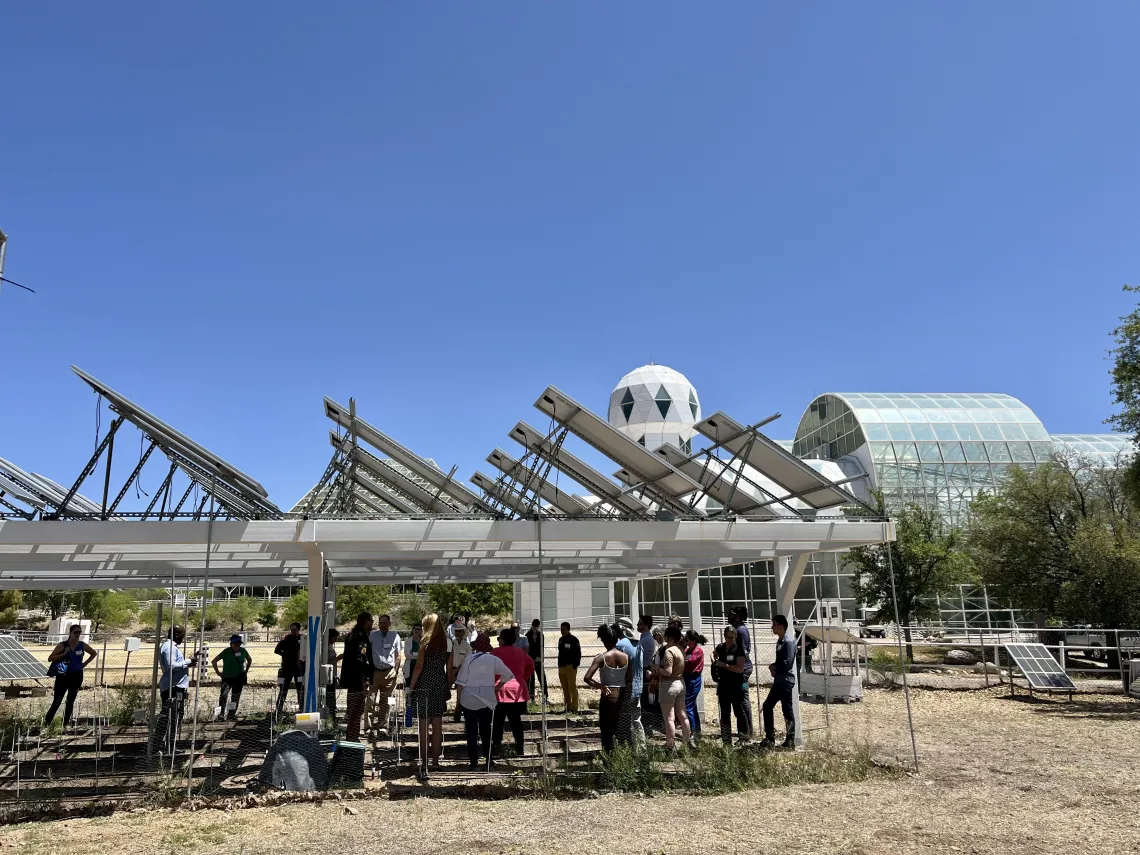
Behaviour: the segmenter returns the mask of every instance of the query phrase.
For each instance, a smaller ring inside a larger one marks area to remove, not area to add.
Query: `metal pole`
[[[912,708],[902,636],[902,629],[899,619],[896,580],[893,564],[893,546],[887,543],[889,569],[891,578],[892,596],[897,631],[896,638],[902,680],[906,705],[908,724],[911,739],[914,768],[917,775],[919,769],[916,738],[914,729]]]
[[[156,606],[155,639],[152,672],[152,680],[148,720],[148,738],[147,755],[149,760],[153,755],[153,739],[155,730],[159,664],[161,643],[161,631],[163,620],[163,603],[159,601]],[[124,671],[124,684],[126,677]]]
[[[203,587],[203,594],[200,609],[200,630],[196,654],[197,664],[196,672],[191,744],[188,771],[187,798],[192,796],[194,764],[198,721],[198,710],[201,680],[203,668],[202,658],[205,627],[206,595],[209,582],[209,570],[210,554],[212,546],[212,529],[214,518],[214,501],[213,490],[211,490],[211,506],[207,529],[207,540],[204,566]],[[309,663],[311,669],[320,666],[316,663]]]
[[[755,622],[752,577],[750,572],[745,572],[746,595],[748,602],[747,608],[752,621],[750,636],[751,655],[754,675],[757,662],[757,657],[756,620]],[[758,717],[762,706],[762,700],[758,676],[755,681],[756,701],[756,708],[753,714]],[[754,735],[757,722],[750,720],[749,725]],[[793,614],[794,612],[794,594],[793,596]],[[792,616],[788,617],[789,621],[793,620]]]
[[[536,687],[542,696],[541,709],[541,752],[544,782],[548,777],[548,750],[547,693],[545,684],[545,666],[544,668],[542,678],[536,680]],[[544,641],[545,637],[542,620],[543,612],[543,594],[542,565],[543,551],[541,525],[541,504],[536,515],[536,526],[538,553],[538,574],[539,588],[538,593],[540,638]],[[540,651],[542,657],[545,651]]]
[[[107,638],[104,636],[101,655],[99,684],[105,686],[106,650],[107,652]]]

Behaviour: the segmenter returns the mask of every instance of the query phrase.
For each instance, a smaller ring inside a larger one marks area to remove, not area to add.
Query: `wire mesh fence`
[[[45,678],[6,684],[0,710],[0,810],[16,804],[28,812],[56,803],[165,801],[191,794],[220,796],[246,794],[256,783],[263,759],[302,703],[291,686],[282,699],[275,634],[245,640],[253,664],[232,721],[224,721],[223,683],[208,665],[191,678],[190,689],[179,705],[171,705],[152,689],[155,671],[154,639],[145,637],[139,650],[129,651],[123,634],[99,634],[88,641],[99,656],[88,666],[69,724],[62,726],[62,708],[50,726],[44,719],[53,699],[53,684],[46,674],[50,644],[25,637],[23,646],[44,663]],[[1119,693],[1123,690],[1130,658],[1140,654],[1140,630],[937,630],[914,626],[899,633],[889,626],[882,637],[800,648],[801,730],[811,743],[841,731],[845,739],[869,730],[864,719],[873,714],[858,704],[869,693],[898,689],[904,670],[910,688],[919,691],[957,691],[1026,685],[1003,649],[1008,642],[1043,642],[1083,693]],[[578,711],[568,709],[558,672],[558,631],[546,630],[536,695],[523,717],[524,752],[510,761],[513,772],[558,774],[588,765],[601,749],[598,692],[582,684],[592,658],[605,651],[592,622],[572,629],[581,643],[582,659],[573,679],[580,699]],[[364,724],[367,778],[388,781],[412,774],[423,758],[418,737],[419,724],[401,680],[389,710],[373,709]],[[749,684],[748,725],[754,737],[762,734],[762,707],[770,681],[766,665],[775,659],[775,639],[766,623],[751,625],[752,678]],[[705,668],[693,706],[699,721],[698,739],[719,739],[721,708],[708,672],[717,638],[706,629]],[[443,770],[459,778],[468,770],[464,725],[453,721],[454,691],[443,728]],[[183,646],[188,658],[207,662],[227,645],[229,633],[188,637]],[[651,744],[661,745],[664,730],[660,710],[648,703],[641,713]],[[336,711],[343,729],[346,697],[341,691]],[[325,739],[343,738],[342,730],[325,729]],[[734,738],[741,734],[735,715],[729,723]],[[838,717],[843,730],[833,731]],[[777,731],[783,727],[776,710]]]

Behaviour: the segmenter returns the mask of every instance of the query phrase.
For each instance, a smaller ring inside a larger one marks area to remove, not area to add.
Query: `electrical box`
[[[320,719],[320,712],[311,712],[309,713],[298,713],[295,718],[295,729],[315,737],[319,731]]]
[[[136,637],[128,637],[124,639],[124,645],[123,650],[128,653],[140,651],[141,647],[141,640]]]

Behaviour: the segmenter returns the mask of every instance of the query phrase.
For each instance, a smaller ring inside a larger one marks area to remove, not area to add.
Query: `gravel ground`
[[[144,811],[99,818],[0,828],[0,849],[35,855],[84,852],[145,853],[275,853],[316,846],[329,853],[381,848],[391,851],[582,855],[609,853],[877,853],[883,852],[1050,853],[1079,849],[1107,853],[1136,851],[1137,833],[1129,818],[1140,788],[1140,703],[1120,696],[1083,695],[1070,705],[1062,700],[1013,700],[1000,692],[918,692],[913,696],[921,773],[852,784],[792,787],[714,797],[657,796],[651,806],[644,797],[612,796],[581,802],[528,801],[478,802],[439,798],[392,802],[382,799],[352,802],[351,812],[342,804],[304,804],[237,811]],[[910,751],[902,693],[873,691],[862,704],[831,707],[831,732],[811,730],[810,739],[873,744],[878,755],[906,760]],[[823,724],[823,707],[807,706],[804,719],[815,728]]]

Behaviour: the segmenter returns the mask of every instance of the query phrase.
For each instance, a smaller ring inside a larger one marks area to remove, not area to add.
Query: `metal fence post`
[[[159,601],[156,605],[155,638],[152,671],[152,682],[149,706],[148,725],[148,738],[147,753],[148,759],[153,758],[153,749],[156,712],[156,705],[161,639],[161,632],[163,613],[163,603]]]

